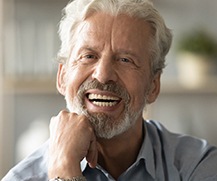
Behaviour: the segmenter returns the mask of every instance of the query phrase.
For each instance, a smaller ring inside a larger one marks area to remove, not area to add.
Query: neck
[[[98,139],[99,156],[98,163],[110,174],[116,179],[125,171],[135,162],[141,147],[143,141],[144,135],[143,127],[143,123],[142,118],[139,122],[138,120],[137,123],[129,130],[121,135],[118,136],[108,140],[104,139]]]

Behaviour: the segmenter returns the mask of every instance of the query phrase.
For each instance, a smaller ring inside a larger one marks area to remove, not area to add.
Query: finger
[[[98,160],[98,150],[97,150],[94,155],[93,161],[91,162],[89,166],[92,168],[95,168],[97,164]]]
[[[95,140],[91,142],[90,145],[86,158],[86,161],[87,159],[89,165],[91,168],[95,168],[97,164],[98,154],[97,145]]]
[[[55,129],[53,130],[57,130],[54,128],[56,128],[59,122],[59,120],[63,119],[65,116],[66,118],[66,116],[69,112],[66,110],[62,110],[62,112],[61,110],[57,116],[53,116],[50,121],[50,130]]]

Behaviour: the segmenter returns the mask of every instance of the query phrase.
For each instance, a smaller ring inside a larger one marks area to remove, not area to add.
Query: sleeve
[[[47,154],[48,142],[47,142],[44,144],[38,149],[34,152],[28,156],[23,160],[13,167],[1,181],[46,181],[48,180],[47,171]]]
[[[6,176],[1,180],[4,181],[21,181],[21,179],[15,174],[11,171],[9,171]]]
[[[215,147],[211,147],[206,153],[204,156],[200,161],[191,175],[189,181],[217,181],[217,148]]]

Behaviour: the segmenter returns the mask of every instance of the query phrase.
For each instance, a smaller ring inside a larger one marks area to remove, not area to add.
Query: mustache
[[[84,82],[82,84],[79,88],[78,92],[78,96],[82,96],[83,97],[86,91],[92,89],[98,89],[103,91],[107,91],[115,94],[125,101],[127,104],[130,100],[130,96],[125,88],[119,84],[113,81],[110,81],[104,84],[105,83],[101,83],[97,80],[95,79],[93,80],[87,80]]]

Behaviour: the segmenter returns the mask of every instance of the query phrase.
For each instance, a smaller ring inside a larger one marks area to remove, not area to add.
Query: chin
[[[105,113],[89,113],[87,109],[85,108],[84,103],[84,94],[82,94],[73,98],[69,95],[71,94],[66,94],[65,98],[69,111],[75,113],[79,115],[85,115],[89,120],[92,125],[96,135],[96,137],[106,139],[111,139],[126,132],[132,127],[134,126],[134,125],[142,114],[143,110],[145,106],[145,100],[144,102],[144,106],[141,107],[140,110],[133,110],[128,101],[125,102],[125,105],[124,110],[119,117],[120,118],[115,118]]]
[[[111,139],[120,135],[126,132],[132,127],[134,126],[140,116],[141,116],[143,109],[142,109],[139,111],[130,111],[128,110],[130,109],[126,108],[124,113],[122,114],[120,118],[116,119],[104,113],[95,113],[91,114],[87,112],[89,111],[84,111],[89,119],[95,131],[96,135],[96,137],[106,139]]]

